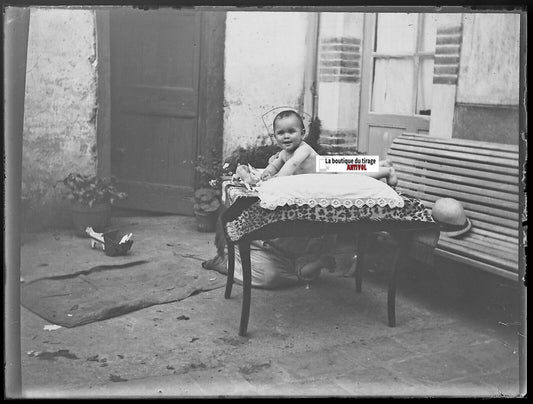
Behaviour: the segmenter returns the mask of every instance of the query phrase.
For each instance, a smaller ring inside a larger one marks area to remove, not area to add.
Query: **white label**
[[[356,155],[354,156],[316,156],[316,172],[348,172],[346,173],[353,172],[359,173],[364,172],[379,172],[379,156],[366,156]]]

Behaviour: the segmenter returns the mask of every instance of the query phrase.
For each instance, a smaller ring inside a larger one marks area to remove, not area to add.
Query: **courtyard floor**
[[[396,305],[396,328],[387,327],[387,286],[382,252],[376,249],[368,255],[369,272],[364,280],[362,293],[355,293],[354,279],[343,276],[344,267],[332,273],[326,272],[307,290],[304,285],[278,290],[253,289],[248,336],[238,337],[242,287],[234,284],[231,300],[223,299],[224,287],[197,294],[176,302],[156,305],[105,320],[71,328],[45,329],[51,323],[21,306],[22,393],[24,397],[131,397],[336,396],[519,396],[519,336],[521,316],[520,286],[477,270],[437,259],[433,267],[411,262],[399,272]],[[194,218],[181,216],[113,217],[113,226],[130,228],[135,239],[129,258],[145,258],[152,261],[167,259],[176,260],[180,266],[202,271],[201,262],[215,256],[214,233],[201,233],[196,230]],[[91,249],[89,240],[75,236],[72,231],[65,229],[23,234],[21,250],[21,276],[25,282],[37,278],[71,273],[123,259],[106,257],[101,251]],[[67,350],[74,355],[52,357],[46,360],[31,353]]]

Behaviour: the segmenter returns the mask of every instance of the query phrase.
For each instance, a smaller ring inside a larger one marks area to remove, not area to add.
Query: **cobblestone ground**
[[[222,288],[198,294],[179,302],[153,306],[124,315],[78,327],[48,331],[43,329],[49,322],[21,307],[22,386],[25,397],[249,396],[516,396],[519,392],[519,339],[520,306],[518,286],[468,268],[459,268],[440,261],[430,268],[412,262],[400,272],[396,305],[397,327],[387,327],[386,279],[382,269],[386,264],[386,255],[375,251],[369,255],[369,273],[363,283],[363,293],[355,293],[353,278],[343,277],[343,267],[332,273],[326,273],[307,290],[304,285],[275,291],[253,289],[249,331],[246,337],[237,336],[243,289],[235,284],[231,300],[224,300]],[[201,260],[214,256],[213,235],[196,232],[193,218],[174,216],[116,218],[116,224],[129,226],[137,238],[131,253],[152,259],[173,258],[202,272]],[[75,237],[65,230],[24,236],[21,276],[28,278],[71,272],[73,256],[81,265],[92,266],[102,258],[87,246],[88,240]],[[71,354],[45,359],[30,355],[32,351],[60,352]]]

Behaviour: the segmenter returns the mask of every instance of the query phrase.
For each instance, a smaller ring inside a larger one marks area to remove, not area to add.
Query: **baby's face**
[[[275,138],[279,146],[283,149],[289,152],[293,152],[301,143],[303,141],[304,131],[299,120],[296,116],[291,115],[280,119],[275,122],[274,133]]]

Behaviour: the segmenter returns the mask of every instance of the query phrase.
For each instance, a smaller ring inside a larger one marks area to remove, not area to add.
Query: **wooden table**
[[[250,246],[252,240],[266,240],[279,237],[302,236],[317,236],[330,234],[347,235],[358,235],[357,250],[358,261],[355,274],[355,292],[361,292],[362,281],[365,270],[363,266],[365,251],[369,234],[381,231],[387,231],[396,242],[396,247],[393,260],[389,269],[388,280],[388,295],[387,299],[388,315],[388,325],[393,328],[396,324],[395,311],[396,283],[398,263],[407,250],[413,234],[421,229],[436,228],[436,223],[404,222],[395,222],[364,220],[355,222],[347,223],[331,223],[311,221],[303,221],[277,222],[269,224],[244,236],[237,241],[232,241],[225,233],[228,250],[228,271],[225,295],[226,300],[230,298],[234,280],[235,258],[235,247],[239,248],[242,266],[243,280],[243,298],[239,331],[239,336],[245,336],[247,332],[251,300],[251,269]],[[226,212],[221,215],[225,230],[229,218]],[[228,200],[226,195],[226,204],[229,205],[234,201]]]

